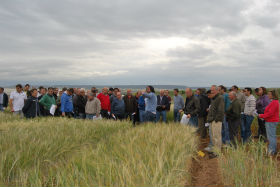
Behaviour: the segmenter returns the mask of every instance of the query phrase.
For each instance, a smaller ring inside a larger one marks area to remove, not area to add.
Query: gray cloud
[[[227,85],[238,84],[242,86],[251,85],[258,85],[277,86],[280,82],[277,81],[279,68],[280,41],[279,11],[280,3],[272,0],[239,0],[235,1],[225,0],[215,0],[207,1],[201,0],[191,1],[151,0],[131,1],[127,0],[109,1],[85,0],[81,1],[69,0],[54,1],[16,0],[1,2],[0,13],[0,72],[2,76],[0,84],[5,85],[18,82],[45,83],[102,84],[181,84],[193,86],[216,84],[222,83]]]

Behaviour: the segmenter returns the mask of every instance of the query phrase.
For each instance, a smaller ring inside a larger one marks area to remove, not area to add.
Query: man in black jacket
[[[76,114],[76,118],[81,119],[85,119],[85,108],[87,100],[86,99],[85,95],[85,91],[84,89],[80,89],[79,91],[79,95],[76,95],[76,99],[74,107],[75,107]]]
[[[208,113],[207,118],[207,123],[211,124],[210,125],[211,131],[210,131],[212,139],[213,146],[217,148],[215,149],[221,149],[222,145],[222,138],[221,134],[222,128],[222,123],[224,119],[225,110],[224,103],[224,98],[223,96],[219,94],[219,90],[217,86],[216,85],[212,85],[211,88],[211,93],[213,98],[212,98],[211,102],[211,106]]]
[[[231,101],[231,103],[226,112],[226,115],[229,126],[229,136],[231,144],[233,144],[235,147],[236,145],[236,143],[238,132],[239,127],[241,123],[241,118],[240,120],[241,114],[241,102],[237,99],[237,95],[236,92],[233,91],[229,93],[229,98]]]
[[[4,88],[2,87],[0,87],[0,112],[5,110],[5,108],[7,108],[9,100],[8,102],[8,95],[4,92]]]
[[[168,97],[164,94],[164,90],[160,90],[160,95],[157,96],[157,100],[156,117],[156,122],[158,122],[159,121],[161,116],[162,116],[162,121],[166,123],[167,123],[166,114],[167,108],[168,110],[169,102]]]
[[[206,90],[202,88],[198,88],[196,91],[196,93],[198,96],[200,103],[200,110],[198,114],[198,133],[200,134],[201,138],[206,138],[207,134],[207,127],[206,129],[205,125],[207,118],[207,113],[208,115],[207,109],[208,109],[210,104],[210,100],[206,94]]]
[[[39,102],[37,97],[38,91],[37,93],[37,89],[33,89],[30,91],[31,95],[26,101],[23,108],[22,107],[22,112],[23,112],[25,117],[28,118],[34,118],[38,116],[40,116],[40,109]]]
[[[133,121],[134,126],[135,124],[135,115],[137,111],[137,101],[135,97],[135,96],[132,95],[132,90],[130,89],[127,90],[127,95],[125,95],[123,99],[125,104],[125,118],[126,120],[129,116],[130,121]]]
[[[186,99],[184,111],[184,115],[185,113],[189,119],[189,125],[196,127],[198,127],[198,115],[200,111],[200,103],[199,99],[195,96],[194,97],[193,92],[191,88],[187,88],[186,91]]]

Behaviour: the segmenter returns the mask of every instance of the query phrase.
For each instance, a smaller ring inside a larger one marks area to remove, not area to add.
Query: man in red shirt
[[[102,89],[102,93],[98,94],[97,98],[100,100],[101,104],[101,110],[100,115],[101,113],[102,118],[106,118],[109,119],[110,115],[111,107],[110,100],[110,96],[108,94],[108,89],[109,88],[105,87]]]

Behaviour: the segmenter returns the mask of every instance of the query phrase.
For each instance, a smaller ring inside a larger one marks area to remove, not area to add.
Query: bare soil
[[[209,140],[210,139],[200,139],[199,151],[203,151],[205,154],[204,158],[197,155],[197,157],[193,158],[190,170],[191,170],[191,184],[185,186],[213,187],[223,187],[224,185],[222,181],[221,169],[220,168],[218,162],[218,158],[210,158],[208,153],[204,151],[204,148],[208,146]]]

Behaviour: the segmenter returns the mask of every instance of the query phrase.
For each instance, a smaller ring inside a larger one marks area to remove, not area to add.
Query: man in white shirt
[[[19,116],[23,117],[23,114],[22,109],[24,105],[24,102],[27,98],[26,94],[23,91],[22,85],[18,84],[17,86],[16,84],[16,91],[13,91],[10,96],[10,100],[9,102],[11,110],[11,113],[12,111],[14,115],[21,115]]]
[[[251,126],[254,119],[255,114],[256,110],[256,99],[252,94],[252,89],[248,87],[246,87],[245,90],[245,94],[246,98],[244,108],[244,115],[243,122],[241,128],[241,135],[243,142],[244,143],[245,143],[250,139],[251,135]]]

